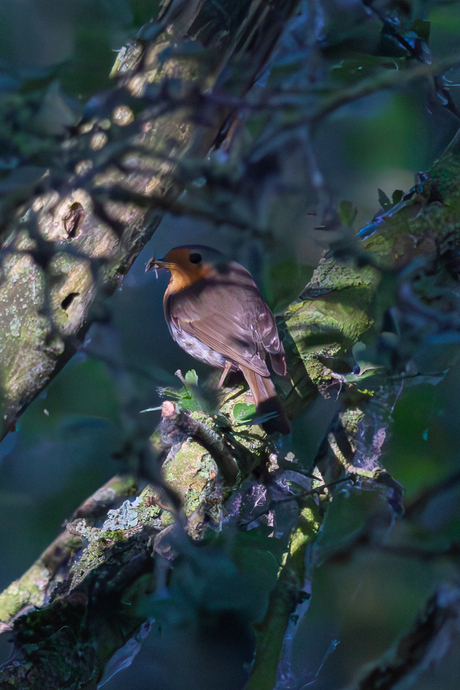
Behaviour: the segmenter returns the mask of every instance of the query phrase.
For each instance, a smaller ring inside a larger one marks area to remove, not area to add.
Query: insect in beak
[[[148,272],[153,269],[155,273],[156,278],[158,279],[158,269],[161,268],[167,268],[168,264],[160,260],[158,260],[154,257],[147,262],[145,269],[145,272]]]
[[[158,279],[158,262],[155,257],[152,257],[147,263],[145,267],[145,273],[146,273],[153,269],[155,273],[156,278]]]
[[[158,269],[165,269],[170,270],[176,265],[173,263],[167,262],[160,259],[155,259],[157,258],[153,257],[147,262],[145,269],[145,273],[153,269],[155,273],[156,278],[158,279]]]

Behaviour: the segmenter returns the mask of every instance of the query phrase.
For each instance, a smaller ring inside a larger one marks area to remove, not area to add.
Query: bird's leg
[[[224,367],[224,369],[217,385],[217,388],[221,388],[231,368],[232,364],[232,363],[227,361]]]

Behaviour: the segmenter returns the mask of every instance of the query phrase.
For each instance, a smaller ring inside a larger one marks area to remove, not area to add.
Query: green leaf
[[[398,59],[394,57],[378,56],[370,55],[362,53],[350,58],[342,60],[332,67],[331,74],[334,79],[339,79],[345,82],[353,82],[370,77],[383,69],[392,70],[398,69]]]
[[[390,209],[392,205],[392,203],[387,195],[379,187],[378,192],[378,196],[379,202],[383,210],[385,211]]]
[[[201,409],[200,401],[193,395],[193,391],[184,386],[180,389],[176,389],[167,387],[160,387],[157,389],[161,397],[167,398],[177,402],[184,409],[191,411],[197,411]]]
[[[357,209],[351,201],[341,200],[338,206],[338,212],[339,218],[343,226],[347,227],[351,227],[353,223],[357,213]]]
[[[180,371],[176,373],[184,385],[179,389],[168,387],[160,387],[157,389],[160,395],[177,402],[182,408],[192,412],[197,411],[203,411],[209,414],[214,414],[217,406],[216,392],[206,387],[201,388],[198,384],[198,376],[195,370],[190,370],[183,377]]]
[[[402,199],[404,195],[404,191],[400,190],[395,190],[392,195],[392,203],[395,204],[399,203]]]
[[[254,404],[238,403],[233,407],[233,416],[236,422],[242,424],[250,422],[256,413],[256,409]]]
[[[416,33],[418,37],[428,42],[430,34],[431,22],[426,20],[416,19],[411,26],[411,30]]]
[[[195,370],[193,369],[188,371],[185,375],[185,382],[193,386],[198,386],[198,376]]]

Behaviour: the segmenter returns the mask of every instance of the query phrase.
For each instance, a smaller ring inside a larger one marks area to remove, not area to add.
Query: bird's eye
[[[199,264],[202,260],[202,258],[201,254],[197,253],[190,253],[189,259],[191,260],[189,261],[195,264]]]

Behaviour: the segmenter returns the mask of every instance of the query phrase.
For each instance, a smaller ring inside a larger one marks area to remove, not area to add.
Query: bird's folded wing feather
[[[229,277],[226,281],[212,280],[200,281],[177,293],[170,295],[165,306],[176,327],[193,335],[206,345],[236,364],[243,365],[264,376],[270,376],[263,357],[265,353],[279,352],[281,347],[273,317],[255,286],[235,284]]]

